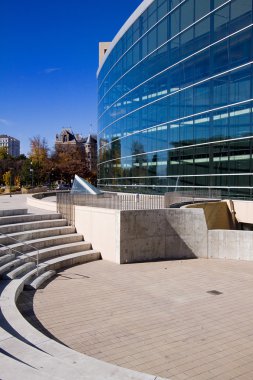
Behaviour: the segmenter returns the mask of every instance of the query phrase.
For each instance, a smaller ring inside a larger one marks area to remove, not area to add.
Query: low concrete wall
[[[47,191],[47,187],[43,186],[39,187],[37,187],[29,189],[22,187],[21,189],[21,193],[24,194],[32,194],[45,192]]]
[[[102,208],[79,206],[75,206],[75,225],[78,233],[83,234],[85,240],[91,242],[93,248],[101,252],[102,258],[116,263],[120,263],[120,211]]]
[[[208,258],[232,259],[241,260],[246,260],[253,261],[253,232],[249,231],[243,231],[213,230],[208,232]]]
[[[31,206],[39,208],[46,210],[55,212],[57,211],[57,207],[56,202],[54,202],[46,201],[34,198],[32,195],[28,195],[30,196],[27,196],[27,203],[30,207]]]

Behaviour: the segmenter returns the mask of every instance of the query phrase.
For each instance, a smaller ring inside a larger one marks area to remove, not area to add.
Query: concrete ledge
[[[52,211],[56,212],[57,211],[57,207],[56,202],[44,201],[45,200],[35,199],[32,195],[28,195],[30,196],[27,196],[27,204],[30,206],[43,209],[45,210]]]

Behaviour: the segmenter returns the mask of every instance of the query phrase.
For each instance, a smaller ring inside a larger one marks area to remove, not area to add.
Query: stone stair
[[[100,259],[100,253],[92,249],[91,243],[84,241],[83,236],[77,233],[74,227],[67,225],[67,221],[58,214],[27,214],[27,210],[22,209],[20,210],[0,210],[0,278],[10,280],[22,277],[26,275],[26,287],[36,289],[46,280],[55,275],[55,271],[66,267]],[[38,259],[38,268],[34,269],[37,264]],[[42,278],[36,278],[37,276]]]

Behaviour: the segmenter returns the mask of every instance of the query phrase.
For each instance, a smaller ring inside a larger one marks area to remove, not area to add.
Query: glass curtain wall
[[[252,0],[154,0],[134,21],[112,48],[99,71],[98,76],[99,97],[98,106],[99,173],[98,178],[99,187],[104,190],[162,193],[169,191],[209,188],[220,189],[224,194],[228,192],[236,197],[251,197],[253,183],[252,170],[252,115],[253,107],[252,84],[252,57],[253,49]]]

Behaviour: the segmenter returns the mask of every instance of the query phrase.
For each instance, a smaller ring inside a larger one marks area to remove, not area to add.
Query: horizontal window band
[[[132,89],[127,92],[115,101],[105,110],[103,112],[100,116],[99,114],[98,120],[100,120],[103,115],[115,104],[120,100],[134,91],[140,87],[158,77],[171,69],[184,62],[190,59],[216,45],[252,27],[253,25],[253,24],[250,24],[245,27],[217,41],[204,47],[179,61],[157,73],[136,86]],[[101,99],[98,103],[99,106],[100,104],[104,98],[122,78],[120,78],[107,92]],[[135,68],[133,66],[133,68],[131,70]]]
[[[247,66],[252,65],[253,61],[251,61],[241,65],[240,65],[225,71],[204,79],[200,81],[187,86],[177,90],[160,98],[146,104],[132,111],[117,119],[111,123],[107,125],[104,129],[99,132],[100,133],[104,132],[105,130],[119,121],[140,110],[149,107],[149,106],[159,102],[178,93],[180,93],[186,90],[202,84],[212,80],[220,77],[224,75],[232,72],[246,67]]]
[[[199,185],[193,186],[195,185],[141,185],[137,184],[129,185],[124,185],[106,184],[108,185],[103,185],[103,187],[121,187],[148,188],[176,188],[188,188],[195,189],[193,188],[200,189],[229,189],[244,189],[253,190],[253,187],[249,186],[215,186],[209,185],[211,186],[205,185],[201,186]]]
[[[249,140],[253,139],[253,135],[249,135],[249,136],[237,138],[221,140],[211,141],[203,143],[190,145],[186,146],[186,145],[180,147],[163,149],[161,150],[156,150],[143,153],[140,153],[135,155],[131,155],[113,159],[111,160],[100,162],[99,161],[98,166],[104,164],[112,162],[123,159],[126,159],[139,156],[157,153],[160,153],[173,151],[173,152],[178,150],[187,149],[198,147],[213,145],[225,143],[235,142],[238,141]]]
[[[114,82],[112,86],[108,91],[114,86],[118,83],[118,81],[124,77],[126,75],[134,68],[153,54],[168,43],[172,41],[186,31],[190,29],[198,23],[202,21],[216,11],[230,3],[231,3],[231,0],[229,0],[219,6],[208,13],[201,18],[197,20],[193,23],[175,35],[165,42],[148,54],[141,60],[129,70],[124,73],[116,82]],[[103,80],[99,86],[99,90],[100,89],[108,75]],[[185,2],[183,2],[176,6],[175,9],[179,6],[180,6]],[[138,42],[146,36],[144,34],[139,40]],[[135,44],[128,49],[130,50]],[[153,29],[153,27],[149,29]],[[148,29],[147,34],[149,31]]]

